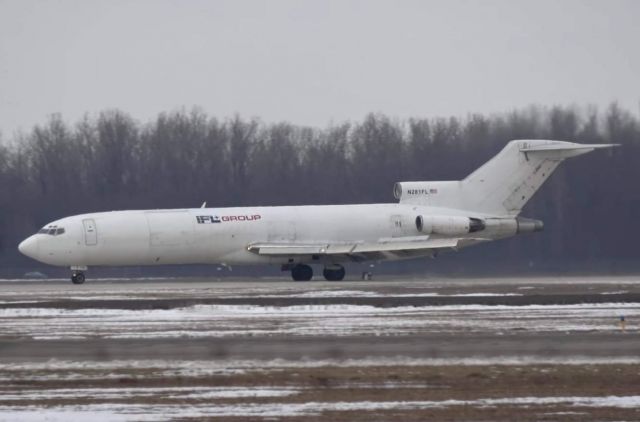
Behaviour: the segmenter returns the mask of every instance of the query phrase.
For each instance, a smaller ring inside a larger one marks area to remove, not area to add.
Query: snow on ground
[[[280,359],[266,360],[246,360],[226,359],[204,360],[131,360],[93,361],[68,361],[52,360],[44,362],[0,363],[0,381],[6,384],[16,381],[79,380],[116,379],[143,371],[145,379],[154,379],[172,377],[209,377],[215,375],[230,375],[257,372],[265,373],[284,369],[336,367],[417,366],[479,366],[496,365],[501,366],[520,365],[595,365],[640,364],[640,357],[558,357],[520,356],[516,357],[499,355],[489,358],[404,358],[400,357],[355,359],[287,360]]]
[[[566,397],[543,397],[484,398],[472,400],[412,401],[383,401],[379,402],[365,401],[343,402],[267,403],[212,404],[150,405],[111,403],[80,405],[56,406],[47,408],[34,406],[0,406],[0,421],[28,420],[69,421],[92,420],[143,421],[170,420],[174,418],[193,418],[241,416],[246,417],[266,418],[316,415],[325,412],[403,410],[412,410],[458,406],[475,407],[493,407],[506,406],[527,408],[552,405],[578,409],[583,408],[635,408],[640,406],[640,396]]]
[[[522,296],[522,294],[514,293],[497,293],[487,292],[452,294],[443,294],[434,292],[418,293],[383,293],[371,291],[355,290],[314,290],[301,293],[273,294],[268,294],[262,295],[259,297],[278,298],[310,298],[333,297],[459,297],[512,296]],[[239,298],[244,296],[234,296]]]
[[[29,337],[37,339],[108,338],[171,338],[184,337],[201,338],[205,337],[285,335],[330,335],[334,336],[355,335],[411,335],[429,332],[463,333],[536,332],[598,331],[603,332],[619,331],[619,319],[623,314],[627,320],[626,331],[638,331],[640,326],[630,322],[640,318],[640,303],[599,303],[571,305],[536,305],[520,306],[456,305],[416,307],[406,306],[385,308],[363,305],[304,305],[280,307],[251,305],[201,305],[165,310],[75,309],[37,308],[0,308],[0,337]]]
[[[532,289],[546,290],[573,288],[577,292],[588,292],[594,289],[601,290],[606,286],[612,286],[608,290],[614,292],[637,291],[636,287],[640,281],[638,276],[629,276],[517,277],[455,278],[428,276],[417,278],[399,278],[391,276],[382,276],[374,281],[345,280],[339,283],[316,280],[311,283],[293,283],[284,277],[253,279],[227,278],[218,279],[212,278],[109,278],[95,279],[91,277],[84,286],[74,286],[66,279],[28,280],[20,279],[0,280],[3,285],[0,299],[10,301],[31,298],[39,300],[66,300],[69,296],[82,297],[90,297],[94,300],[123,297],[127,299],[144,298],[217,297],[256,297],[278,295],[305,295],[301,297],[317,297],[352,293],[359,296],[390,296],[407,293],[430,293],[451,294],[481,292],[497,289],[501,292]]]
[[[199,399],[234,398],[281,397],[295,394],[300,390],[295,388],[251,387],[191,387],[125,388],[119,387],[117,388],[75,388],[53,389],[22,389],[14,393],[3,391],[0,397],[0,401],[60,400],[65,399],[80,400],[84,399],[97,400],[109,400],[136,399],[154,397],[161,397],[175,399]]]
[[[390,294],[386,294],[369,292],[362,292],[352,296],[369,297],[478,297],[523,296],[522,294],[514,293],[491,293],[491,292],[451,294],[429,293],[408,293],[398,294],[394,293]],[[327,296],[327,292],[310,292],[299,295],[279,295],[274,297],[320,297]],[[340,291],[332,291],[330,297],[348,297],[350,296]]]

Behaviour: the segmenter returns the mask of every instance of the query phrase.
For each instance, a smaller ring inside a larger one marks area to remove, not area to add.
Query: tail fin
[[[580,144],[560,141],[540,140],[516,140],[510,142],[494,157],[461,181],[417,182],[402,182],[395,185],[394,192],[400,202],[438,207],[461,209],[494,216],[517,216],[526,203],[564,159],[577,156],[597,149],[615,146],[614,144]]]

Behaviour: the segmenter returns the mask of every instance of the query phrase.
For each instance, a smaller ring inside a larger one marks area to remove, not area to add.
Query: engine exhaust
[[[523,233],[527,233],[538,232],[543,231],[544,227],[543,221],[521,217],[516,217],[517,229],[517,234]]]

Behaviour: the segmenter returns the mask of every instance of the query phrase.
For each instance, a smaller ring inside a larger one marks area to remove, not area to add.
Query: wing
[[[358,261],[407,258],[434,255],[443,250],[456,250],[462,247],[488,240],[476,238],[438,238],[434,239],[427,236],[409,236],[411,237],[383,238],[373,242],[340,242],[332,243],[322,242],[316,243],[278,242],[258,242],[247,245],[247,249],[251,252],[261,255],[274,257],[319,255],[324,256],[329,256],[337,260],[345,260]]]

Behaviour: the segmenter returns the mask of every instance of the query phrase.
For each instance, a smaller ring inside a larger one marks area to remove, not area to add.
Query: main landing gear
[[[76,267],[71,267],[72,274],[71,277],[71,281],[72,283],[77,285],[82,284],[85,282],[85,276],[83,271],[87,271],[87,267],[83,267],[80,266]]]
[[[298,264],[291,268],[291,276],[294,281],[308,281],[312,279],[313,275],[313,269],[308,265],[302,264]],[[339,281],[344,279],[346,273],[344,267],[340,265],[335,265],[324,268],[323,273],[324,278],[328,281]]]
[[[313,275],[313,271],[311,267],[307,265],[302,264],[298,264],[291,269],[291,275],[294,281],[308,281],[312,279]]]
[[[338,265],[333,267],[324,267],[323,274],[324,278],[328,281],[340,281],[344,279],[346,271],[345,271],[344,267]]]
[[[83,284],[85,281],[85,276],[83,272],[79,271],[75,272],[73,272],[71,276],[71,280],[73,284]]]

